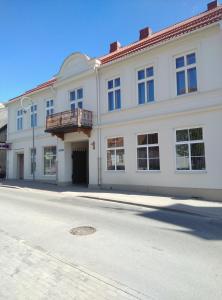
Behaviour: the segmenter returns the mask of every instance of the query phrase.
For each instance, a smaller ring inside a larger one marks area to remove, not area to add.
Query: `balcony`
[[[81,132],[85,133],[89,138],[91,136],[90,135],[92,127],[92,112],[84,109],[77,108],[77,109],[54,114],[47,116],[46,121],[46,128],[45,132],[52,133],[50,134],[55,135],[63,140],[64,140],[64,135],[65,133],[76,132]]]

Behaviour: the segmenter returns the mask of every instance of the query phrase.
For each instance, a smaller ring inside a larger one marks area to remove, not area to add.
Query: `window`
[[[71,110],[73,110],[77,108],[83,108],[83,88],[78,88],[80,89],[76,89],[70,92],[70,98]]]
[[[196,61],[196,53],[192,53],[187,55],[176,58],[176,75],[177,91],[177,95],[180,95],[197,91],[197,82]]]
[[[147,67],[149,68],[139,70],[137,73],[138,91],[138,104],[143,104],[147,102],[150,102],[154,101],[154,68],[152,67]]]
[[[146,134],[138,135],[137,138],[137,169],[140,170],[160,170],[159,146],[158,143],[158,133],[154,133],[150,134]]]
[[[124,153],[124,141],[123,137],[118,137],[116,138],[112,138],[107,140],[107,170],[116,170],[114,171],[121,170],[125,170]]]
[[[51,100],[47,100],[46,103],[46,116],[52,115],[54,112],[54,101],[52,98]]]
[[[33,149],[32,147],[31,152],[31,165],[30,163],[31,167],[31,173],[32,175],[34,171],[35,173],[36,167],[36,149],[35,148]]]
[[[51,146],[49,147],[45,147],[44,150],[44,175],[56,175],[56,148],[55,146]]]
[[[23,128],[23,110],[21,109],[17,111],[17,130],[22,130]]]
[[[31,106],[31,128],[36,127],[37,127],[37,106],[38,105],[34,104]]]
[[[109,80],[107,84],[108,94],[108,110],[111,111],[118,109],[121,109],[121,94],[120,83],[120,79],[118,76],[118,78],[111,80]]]
[[[176,169],[179,170],[205,170],[205,150],[203,138],[203,129],[201,128],[190,128],[192,129],[188,129],[176,130]]]

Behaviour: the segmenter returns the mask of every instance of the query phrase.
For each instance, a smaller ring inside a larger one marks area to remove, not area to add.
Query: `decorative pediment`
[[[71,76],[75,76],[87,71],[88,71],[93,68],[98,64],[98,61],[94,59],[92,59],[86,55],[78,52],[74,52],[76,53],[73,53],[66,58],[61,66],[61,67],[57,76],[58,77],[62,79],[65,79]]]

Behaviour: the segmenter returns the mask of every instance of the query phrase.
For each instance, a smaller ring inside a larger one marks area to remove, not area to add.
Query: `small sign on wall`
[[[0,143],[0,150],[11,150],[11,144],[7,143]]]

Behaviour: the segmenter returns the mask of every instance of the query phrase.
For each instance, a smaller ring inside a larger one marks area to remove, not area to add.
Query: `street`
[[[184,213],[174,212],[128,205],[67,196],[58,192],[34,191],[0,186],[0,299],[171,299],[222,299],[222,218],[211,218]],[[42,264],[37,277],[28,275],[26,283],[22,292],[19,282],[27,271],[27,263],[24,262],[26,254],[33,255],[37,252],[36,267],[40,264],[40,254]],[[79,226],[93,226],[97,231],[90,235],[77,236],[70,234],[70,230]],[[70,283],[78,284],[89,282],[89,288],[93,286],[92,295],[77,294],[77,287]],[[52,268],[56,268],[58,285],[53,284],[53,293],[49,290],[51,286],[42,283],[56,270]],[[76,274],[77,270],[82,270],[90,276],[87,280]],[[35,294],[31,288],[37,286],[39,293]],[[70,281],[65,280],[68,272]],[[108,287],[103,287],[105,281]],[[95,283],[93,277],[98,279]]]

